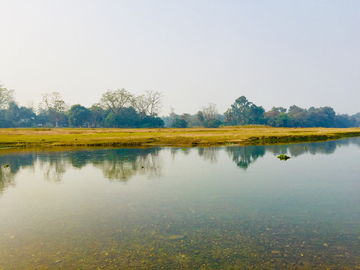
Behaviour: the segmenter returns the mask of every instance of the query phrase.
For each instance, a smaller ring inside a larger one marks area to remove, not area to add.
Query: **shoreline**
[[[255,145],[276,144],[333,140],[343,138],[360,136],[360,128],[278,128],[259,126],[237,126],[233,127],[211,128],[150,128],[146,129],[82,128],[58,128],[0,129],[0,149],[8,148],[61,147],[139,147],[168,146],[172,147],[181,146],[194,147],[199,146],[246,145]]]

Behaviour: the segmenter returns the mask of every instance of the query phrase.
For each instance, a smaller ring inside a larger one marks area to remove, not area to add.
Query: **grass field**
[[[43,128],[29,129],[0,129],[0,147],[6,147],[69,146],[149,146],[153,145],[170,146],[204,146],[234,144],[238,145],[283,143],[294,142],[315,141],[360,136],[360,128],[348,128],[344,129],[330,128],[276,128],[260,126],[245,126],[243,127],[203,128],[197,128],[177,129],[173,128],[155,129],[101,129],[81,128],[75,129],[65,128],[41,129]]]

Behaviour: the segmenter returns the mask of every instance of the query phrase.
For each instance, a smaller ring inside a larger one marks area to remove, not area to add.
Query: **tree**
[[[91,122],[91,126],[94,127],[100,126],[103,125],[103,121],[105,116],[105,112],[101,107],[99,103],[97,103],[91,106],[93,107],[90,108],[91,116],[90,118]]]
[[[20,117],[19,108],[17,104],[13,101],[10,101],[12,102],[9,102],[8,107],[5,114],[6,115],[6,119],[12,124],[10,125],[16,127],[19,121],[20,121]]]
[[[173,123],[172,123],[171,127],[176,128],[186,128],[188,124],[184,119],[178,119]]]
[[[127,91],[123,88],[113,91],[109,90],[101,96],[101,102],[100,102],[103,107],[107,109],[110,109],[113,114],[118,115],[120,112],[122,108],[130,106],[133,100],[133,95],[129,92]]]
[[[163,94],[160,92],[159,92],[152,90],[147,90],[145,93],[145,97],[148,103],[147,111],[148,115],[152,116],[157,115],[160,111],[162,107],[162,100]]]
[[[288,127],[292,126],[292,122],[290,117],[285,113],[280,113],[280,114],[276,116],[275,121],[275,125],[278,127]]]
[[[127,108],[125,107],[121,109],[117,115],[111,112],[106,118],[105,121],[105,125],[108,127],[116,127],[120,128],[133,127],[139,127],[139,119],[138,115],[133,107],[129,107]]]
[[[196,115],[197,119],[198,122],[200,126],[202,126],[204,121],[204,116],[202,111],[198,111]]]
[[[204,118],[205,119],[203,120],[208,122],[217,119],[217,114],[218,114],[216,106],[217,105],[213,103],[209,103],[209,106],[207,107],[204,106],[202,109],[202,113]]]
[[[83,126],[86,122],[90,121],[91,115],[91,111],[88,109],[84,107],[79,104],[75,105],[73,105],[70,110],[68,116],[69,120],[69,124],[72,126],[79,127]]]
[[[174,108],[170,107],[170,116],[172,120],[172,123],[176,122],[175,121],[176,113],[175,115]]]
[[[245,96],[241,96],[235,100],[235,103],[231,105],[231,108],[236,120],[237,120],[238,123],[236,124],[241,124],[243,125],[248,124],[249,113],[249,109],[252,103],[248,101],[246,97]]]
[[[257,124],[265,124],[265,109],[261,106],[257,106],[253,103],[247,100],[246,96],[241,96],[235,100],[235,102],[231,106],[224,114],[225,117],[224,122],[228,123],[228,125],[236,125]],[[276,116],[278,113],[276,111]]]
[[[14,100],[14,90],[9,90],[6,88],[1,84],[0,85],[0,108],[5,109],[3,108],[7,108],[10,102]]]
[[[163,128],[165,124],[163,120],[159,117],[146,116],[141,122],[141,127],[144,128]]]
[[[139,115],[140,119],[144,119],[145,118],[147,113],[148,113],[149,103],[149,101],[145,95],[141,95],[134,98],[133,99],[131,103],[133,108],[134,108]]]
[[[250,106],[248,116],[248,124],[264,124],[265,120],[264,114],[265,112],[264,108],[261,106],[256,106],[256,105],[252,103]]]
[[[210,128],[218,128],[219,126],[223,124],[223,122],[217,119],[216,119],[209,121],[205,121],[204,123],[205,127]]]
[[[40,108],[46,111],[50,117],[55,123],[55,127],[58,127],[58,122],[61,120],[62,116],[61,114],[65,111],[65,106],[66,108],[65,102],[61,99],[61,95],[57,92],[53,92],[51,93],[47,93],[42,95],[42,101],[40,104]]]

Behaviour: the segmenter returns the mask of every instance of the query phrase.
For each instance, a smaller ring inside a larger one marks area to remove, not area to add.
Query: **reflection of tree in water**
[[[245,170],[260,157],[264,156],[266,147],[264,146],[248,146],[244,147],[225,147],[226,152],[228,152],[229,156],[233,158],[232,159],[237,165],[239,167]]]
[[[11,173],[11,168],[9,167],[6,168],[2,167],[0,169],[0,192],[1,194],[4,190],[10,186],[14,186],[15,184],[15,180],[14,178],[15,174]]]
[[[160,175],[160,166],[158,158],[158,154],[159,148],[140,149],[125,148],[121,149],[84,149],[72,151],[60,152],[54,152],[46,155],[42,155],[41,159],[44,160],[47,167],[44,167],[45,175],[47,179],[60,180],[62,175],[66,170],[67,166],[71,166],[80,169],[89,164],[93,164],[96,168],[100,168],[103,172],[105,177],[112,181],[115,180],[125,182],[138,173],[142,174],[146,174],[150,177]]]
[[[235,147],[226,147],[225,149],[229,154],[234,162],[242,169],[247,169],[251,163],[255,162],[257,158],[263,156],[267,151],[272,153],[275,155],[284,154],[288,154],[292,157],[296,157],[301,155],[309,153],[314,155],[317,154],[333,154],[340,145],[345,147],[352,144],[360,147],[360,137],[355,138],[351,138],[332,141],[319,142],[305,143],[296,143],[288,145],[277,145],[257,146]]]
[[[266,148],[267,151],[274,153],[274,155],[283,154],[288,154],[292,157],[296,157],[304,154],[309,153],[313,155],[318,154],[333,154],[336,150],[339,145],[346,146],[354,144],[360,147],[360,138],[350,138],[346,139],[331,141],[320,142],[304,143],[299,143],[287,145],[268,145]]]
[[[44,178],[48,181],[60,182],[62,179],[63,175],[66,171],[67,166],[66,161],[66,152],[54,152],[56,151],[49,153],[39,153],[38,158],[40,162],[40,168],[43,170],[44,174]]]
[[[147,175],[149,178],[158,177],[161,175],[161,166],[158,154],[160,150],[159,148],[150,148],[146,149],[114,149],[107,151],[107,155],[105,159],[101,162],[93,162],[94,166],[100,168],[103,172],[105,177],[112,181],[114,180],[124,182],[128,181],[129,179],[138,174],[143,175]]]
[[[131,148],[115,149],[86,149],[66,151],[36,151],[32,152],[18,151],[5,151],[0,154],[0,193],[8,187],[15,184],[15,176],[21,168],[34,168],[35,161],[39,160],[40,166],[44,172],[44,178],[53,181],[60,181],[68,167],[79,168],[92,164],[103,171],[105,177],[112,181],[127,181],[132,177],[136,175],[148,175],[149,178],[161,176],[161,167],[159,156],[160,148],[136,149]],[[278,145],[235,147],[225,147],[225,150],[236,164],[242,169],[246,169],[260,157],[264,156],[265,152],[269,151],[275,155],[288,153],[293,157],[308,153],[315,154],[332,154],[341,145],[345,147],[352,144],[360,147],[360,137],[341,140],[311,143],[303,143],[287,145]],[[210,160],[210,162],[217,162],[217,158],[220,148],[212,147],[207,148],[198,148],[198,154],[206,160]],[[191,149],[185,148],[172,148],[171,153],[173,157],[180,152],[187,155]],[[3,167],[4,164],[9,164],[8,168]]]
[[[10,186],[15,185],[15,176],[17,172],[19,172],[20,169],[24,167],[29,167],[33,168],[34,167],[34,163],[36,159],[36,154],[34,153],[27,153],[23,155],[17,155],[13,153],[9,154],[1,154],[0,157],[0,193],[5,189]],[[4,165],[6,164],[10,165],[9,166],[5,168]]]
[[[19,169],[27,167],[34,168],[34,164],[38,159],[40,167],[44,173],[44,179],[50,181],[60,182],[64,174],[69,167],[80,169],[88,164],[92,164],[103,171],[105,177],[112,181],[127,181],[132,177],[138,174],[143,175],[147,175],[149,178],[161,176],[161,166],[158,154],[161,148],[135,149],[129,148],[127,149],[87,149],[67,151],[40,151],[31,152],[11,151],[4,152],[0,159],[0,193],[9,186],[15,184],[14,178]],[[5,168],[2,166],[9,163],[9,167]]]
[[[198,155],[202,157],[203,157],[204,160],[208,160],[212,163],[216,163],[217,162],[217,158],[218,154],[220,148],[216,147],[210,147],[206,148],[198,148]]]

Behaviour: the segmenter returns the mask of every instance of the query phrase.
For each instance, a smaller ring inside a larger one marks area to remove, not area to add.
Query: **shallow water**
[[[130,268],[139,269],[238,269],[360,269],[360,137],[344,140],[302,144],[240,147],[234,146],[211,148],[87,149],[52,151],[48,150],[26,151],[1,150],[0,164],[10,164],[7,168],[2,167],[0,177],[0,268],[9,269],[126,269]],[[293,158],[282,162],[275,157],[280,154],[287,154]]]

